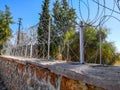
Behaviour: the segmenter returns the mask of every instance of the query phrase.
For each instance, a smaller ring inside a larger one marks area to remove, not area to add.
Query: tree
[[[39,21],[40,19],[39,23],[38,30],[37,34],[38,32],[38,51],[39,49],[38,53],[40,56],[40,54],[43,50],[44,49],[40,50],[40,48],[43,48],[45,47],[45,51],[43,52],[44,54],[47,49],[47,44],[48,36],[49,22],[50,15],[49,12],[49,0],[44,0],[42,7],[42,13],[38,15],[40,15]],[[43,46],[41,47],[40,44],[43,43]]]
[[[100,32],[102,35],[102,63],[105,64],[110,64],[114,63],[117,58],[118,58],[118,54],[116,53],[116,49],[114,44],[113,42],[109,42],[106,40],[108,33],[109,30],[107,28],[101,27],[101,31],[98,30],[94,27],[86,25],[84,28],[84,37],[85,41],[84,39],[85,43],[84,41],[85,53],[85,62],[90,63],[98,63],[99,65],[100,61],[99,59],[100,57],[100,53],[99,44],[100,46],[99,37]],[[70,49],[69,55],[71,56],[71,60],[75,61],[79,61],[79,32],[76,32],[73,34],[69,32],[68,31],[67,38],[69,35],[70,42],[71,40],[70,46],[72,49],[71,51]],[[77,56],[74,55],[76,54]]]
[[[64,35],[67,31],[73,29],[71,28],[75,29],[76,14],[74,9],[68,6],[68,4],[66,0],[62,0],[61,4],[59,1],[60,0],[56,0],[55,4],[54,2],[53,12],[53,16],[54,24],[53,22],[54,26],[54,29],[61,34],[63,34]]]
[[[75,27],[76,15],[75,10],[73,8],[69,7],[67,0],[62,0],[61,4],[59,1],[60,0],[56,0],[53,7],[53,16],[52,14],[53,18],[53,23],[52,28],[53,28],[52,32],[56,32],[54,33],[54,37],[55,35],[56,37],[54,44],[55,42],[54,46],[58,49],[56,50],[54,50],[57,54],[58,52],[63,54],[65,57],[65,53],[63,51],[65,48],[65,40],[64,42],[65,38],[65,34],[69,31],[74,30],[75,32]]]
[[[13,22],[11,14],[10,9],[6,4],[5,6],[5,11],[0,10],[0,53],[1,55],[1,51],[3,47],[3,44],[12,36],[12,32],[10,27],[10,23],[11,24],[15,23]]]

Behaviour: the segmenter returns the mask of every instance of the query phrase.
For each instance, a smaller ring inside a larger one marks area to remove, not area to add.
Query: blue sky
[[[39,14],[37,13],[40,13],[41,9],[41,2],[42,4],[41,0],[0,0],[0,9],[3,9],[4,11],[4,6],[5,4],[9,6],[10,8],[11,14],[12,12],[13,20],[17,23],[18,21],[18,19],[19,17],[23,19],[22,22],[23,27],[33,25],[37,23],[39,19]],[[17,24],[15,24],[13,25],[12,26],[13,31],[15,31],[17,28]]]
[[[23,19],[22,22],[23,27],[26,27],[34,25],[37,23],[38,23],[39,19],[39,14],[37,14],[41,12],[41,8],[42,2],[44,0],[0,0],[0,9],[3,10],[4,10],[4,6],[7,5],[10,7],[10,10],[12,14],[13,18],[13,20],[17,23],[11,26],[11,27],[14,33],[17,31],[18,25],[17,26],[18,18],[21,17]],[[120,22],[119,22],[116,20],[111,18],[108,22],[105,23],[105,26],[110,29],[110,33],[108,37],[108,40],[111,41],[115,42],[116,47],[117,45],[117,50],[120,51],[120,38],[119,40],[120,34]],[[75,8],[78,15],[78,17],[80,17],[79,10],[79,4],[78,6],[79,0],[73,0],[69,0],[70,5],[71,5],[71,1],[72,1],[74,9]],[[90,19],[94,16],[95,8],[93,3],[90,3],[90,11],[91,9],[90,15]],[[82,8],[84,8],[83,12],[82,13],[84,14],[81,14],[85,17],[82,17],[86,19],[87,17],[87,9],[86,11],[84,4]],[[112,2],[108,1],[110,2],[107,2],[107,4],[109,7],[113,6]],[[50,5],[50,8],[52,7],[51,5],[53,5],[53,2],[56,0],[51,0],[50,3],[51,1]],[[118,19],[120,16],[120,15],[115,14],[114,17],[115,15]],[[106,12],[109,13],[109,12],[110,11]]]

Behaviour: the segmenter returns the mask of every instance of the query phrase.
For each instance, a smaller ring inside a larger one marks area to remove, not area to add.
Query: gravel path
[[[0,77],[0,90],[9,90],[5,87],[4,83]]]

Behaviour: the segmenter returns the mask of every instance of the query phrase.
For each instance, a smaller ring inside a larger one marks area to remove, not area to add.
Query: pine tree
[[[14,23],[12,20],[10,9],[6,4],[5,7],[5,11],[0,10],[0,52],[2,48],[4,43],[12,36],[12,32],[10,27],[11,26],[9,25]]]
[[[39,49],[38,54],[40,54],[41,53],[40,48],[42,48],[45,46],[45,49],[48,50],[46,49],[47,47],[48,33],[49,25],[49,20],[50,16],[49,11],[49,0],[44,0],[42,7],[42,13],[38,15],[40,15],[39,21],[40,19],[39,23],[38,30],[37,34],[38,32],[38,51]],[[45,44],[46,45],[42,45],[44,46],[42,47],[39,45],[41,42]]]
[[[74,24],[76,20],[76,14],[74,9],[70,7],[69,6],[66,0],[62,0],[62,3],[59,2],[59,0],[56,0],[55,4],[54,2],[53,12],[54,24],[54,28],[61,33],[64,34],[68,31],[72,29],[76,30],[75,29],[75,24]]]
[[[70,7],[69,6],[67,0],[62,0],[60,3],[59,0],[56,0],[53,7],[53,24],[52,28],[53,26],[53,31],[56,32],[54,36],[56,36],[55,44],[57,45],[54,45],[54,50],[51,52],[55,53],[59,53],[58,52],[65,56],[66,57],[65,55],[67,53],[62,51],[65,51],[67,43],[67,41],[65,41],[69,39],[66,39],[66,34],[68,32],[75,32],[75,24],[74,24],[76,20],[76,14],[74,9]],[[59,47],[59,51],[58,49]]]

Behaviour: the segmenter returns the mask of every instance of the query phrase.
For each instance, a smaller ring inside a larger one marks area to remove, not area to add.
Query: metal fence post
[[[83,29],[84,25],[83,27],[83,22],[81,20],[80,24],[80,28],[79,32],[80,34],[79,33],[80,46],[80,64],[84,64],[84,33]]]
[[[48,61],[50,58],[50,34],[51,22],[51,17],[49,17],[49,21],[48,34]]]

